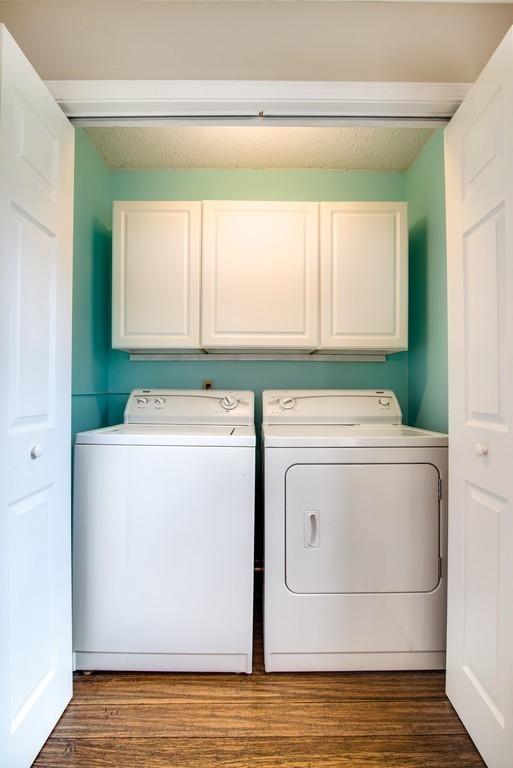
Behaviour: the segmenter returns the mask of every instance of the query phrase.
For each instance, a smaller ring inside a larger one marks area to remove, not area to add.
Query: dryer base
[[[440,670],[445,669],[445,651],[435,652],[377,653],[270,653],[265,655],[265,672],[295,672],[354,671]]]

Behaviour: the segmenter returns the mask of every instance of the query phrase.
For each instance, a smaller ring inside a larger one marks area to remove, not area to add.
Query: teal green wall
[[[204,379],[213,379],[217,388],[251,389],[256,393],[256,425],[261,418],[260,395],[263,388],[391,388],[397,393],[405,421],[422,427],[445,430],[447,421],[447,375],[443,150],[442,133],[435,134],[408,172],[195,170],[137,171],[109,171],[82,130],[76,132],[73,339],[73,426],[75,431],[121,422],[127,396],[134,387],[200,388]],[[130,362],[128,354],[110,349],[110,321],[112,201],[126,199],[277,199],[323,201],[352,200],[408,201],[410,224],[410,352],[391,355],[385,363],[215,361]],[[258,525],[257,554],[261,554],[262,525]],[[257,483],[257,500],[261,485]]]
[[[113,353],[111,364],[111,400],[109,418],[113,424],[121,420],[124,405],[129,391],[136,387],[201,388],[203,379],[214,379],[216,388],[250,389],[254,391],[257,398],[257,423],[260,416],[260,394],[264,388],[390,388],[395,390],[403,408],[407,408],[407,356],[401,353],[390,357],[386,363],[286,362],[221,361],[191,362],[129,362],[124,353]]]
[[[443,131],[439,130],[426,145],[406,174],[410,237],[409,241],[410,257],[410,286],[408,374],[408,405],[409,423],[420,427],[442,431],[447,431],[447,323],[445,201]]]
[[[73,432],[102,426],[108,422],[110,345],[110,278],[112,217],[111,175],[87,136],[82,130],[76,130],[76,143],[74,222],[73,320],[72,403],[72,420]]]
[[[193,200],[222,199],[323,201],[354,200],[406,201],[406,178],[403,172],[293,170],[194,170],[113,171],[112,176],[112,191],[114,200],[156,200],[160,199]]]
[[[445,238],[442,131],[431,139],[408,172],[195,170],[137,171],[108,171],[83,130],[76,131],[73,340],[73,430],[90,428],[120,421],[127,395],[133,387],[154,386],[197,388],[205,378],[214,379],[217,388],[249,388],[259,395],[263,388],[298,388],[350,387],[393,388],[399,397],[405,421],[428,428],[445,429],[447,421],[447,371],[445,269]],[[188,362],[129,362],[128,354],[110,349],[111,202],[118,199],[226,199],[352,200],[407,200],[409,204],[410,229],[410,352],[390,356],[387,363],[194,361]]]
[[[200,388],[204,378],[214,379],[216,388],[251,388],[257,396],[257,421],[260,415],[260,392],[266,388],[348,388],[368,387],[391,388],[395,390],[406,415],[407,411],[407,354],[394,355],[386,363],[240,362],[219,361],[193,362],[129,362],[127,353],[113,352],[110,359],[110,387],[113,394],[109,417],[114,422],[120,419],[127,393],[134,387],[150,386]],[[253,170],[164,170],[160,171],[115,171],[112,175],[112,192],[114,200],[151,199],[203,200],[208,199],[259,199],[327,201],[346,200],[406,200],[406,178],[403,172],[369,172]]]

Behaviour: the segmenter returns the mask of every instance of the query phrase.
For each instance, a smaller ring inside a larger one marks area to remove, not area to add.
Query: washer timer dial
[[[227,395],[228,396],[223,397],[220,402],[223,409],[226,410],[232,410],[236,407],[238,403],[237,399],[231,396]]]

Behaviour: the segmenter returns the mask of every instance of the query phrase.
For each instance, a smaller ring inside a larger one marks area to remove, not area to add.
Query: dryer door
[[[291,466],[286,473],[286,585],[294,593],[372,593],[431,592],[439,583],[440,523],[438,470],[431,464],[413,464],[340,464],[320,465],[298,464]]]

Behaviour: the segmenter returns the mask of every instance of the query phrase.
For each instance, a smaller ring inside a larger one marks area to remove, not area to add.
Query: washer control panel
[[[269,390],[263,392],[263,424],[326,424],[341,425],[382,423],[387,424],[402,424],[402,413],[395,394],[390,390]]]
[[[196,390],[138,389],[132,392],[128,399],[124,414],[125,423],[169,424],[196,425],[201,424],[254,425],[254,393],[250,391]]]

